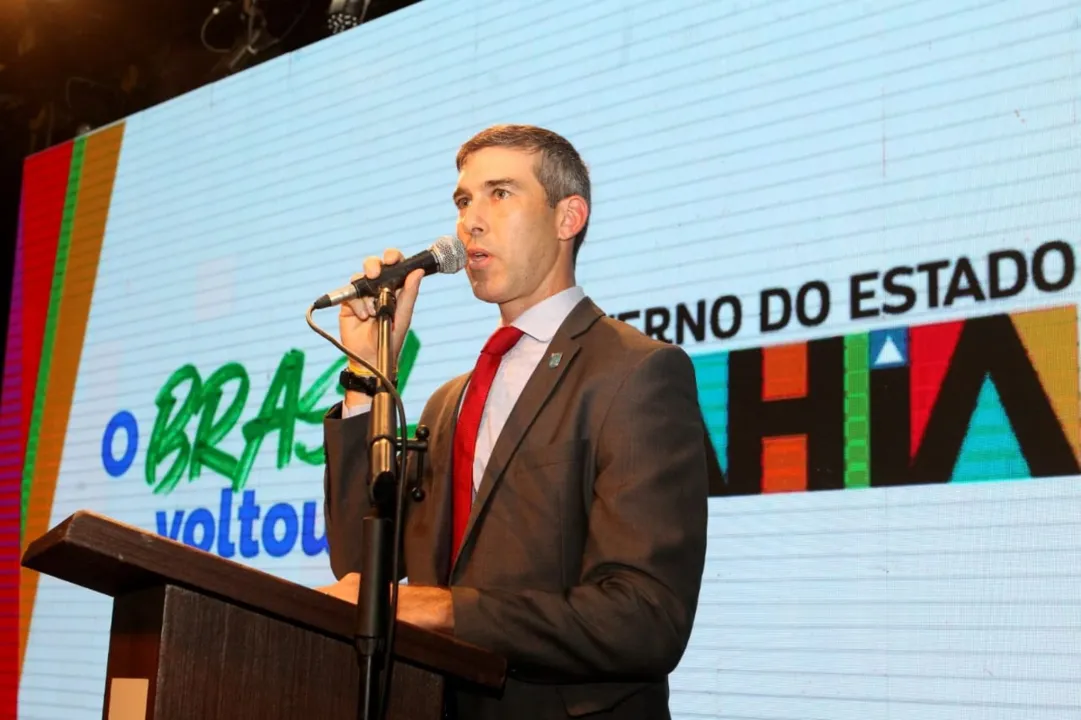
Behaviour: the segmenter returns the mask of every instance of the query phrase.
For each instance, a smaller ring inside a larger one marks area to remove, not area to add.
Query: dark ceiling
[[[5,337],[22,161],[28,155],[74,137],[79,132],[98,127],[328,36],[326,17],[331,0],[0,0],[0,267],[0,297],[4,298],[0,329]],[[367,23],[419,0],[371,0],[364,15]]]
[[[0,120],[4,145],[24,155],[72,137],[81,125],[99,126],[328,36],[326,17],[330,0],[4,0],[5,15],[0,15]],[[365,18],[368,22],[417,0],[371,0]],[[29,144],[10,143],[18,138]]]

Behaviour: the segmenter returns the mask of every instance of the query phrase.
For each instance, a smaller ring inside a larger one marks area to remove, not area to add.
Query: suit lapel
[[[527,432],[573,362],[580,349],[577,339],[602,313],[588,298],[577,305],[554,336],[511,411],[488,460],[479,489],[472,505],[461,549],[451,568],[452,579],[460,564],[458,559],[465,555],[475,530],[478,518],[483,511],[495,488],[502,479],[508,465]]]
[[[440,411],[430,434],[432,441],[438,438],[438,445],[430,441],[429,454],[424,460],[433,470],[432,483],[428,490],[427,507],[424,514],[426,531],[432,534],[432,541],[435,578],[439,578],[441,582],[446,582],[450,571],[450,551],[453,454],[453,438],[457,412],[469,375],[465,374],[455,379],[448,390],[444,407]]]

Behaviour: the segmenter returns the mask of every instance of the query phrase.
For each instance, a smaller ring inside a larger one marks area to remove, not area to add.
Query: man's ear
[[[571,240],[579,234],[587,222],[589,214],[589,206],[585,199],[579,195],[571,195],[559,201],[556,207],[558,236],[560,240]]]

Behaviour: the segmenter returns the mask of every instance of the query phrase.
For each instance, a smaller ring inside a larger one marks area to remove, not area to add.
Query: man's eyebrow
[[[486,189],[503,186],[517,189],[521,189],[521,184],[512,178],[497,178],[485,182],[484,185]],[[454,200],[470,194],[467,190],[459,186],[455,190],[452,196]]]
[[[517,188],[521,185],[515,180],[511,178],[500,178],[498,179],[489,180],[485,182],[485,188],[491,188],[501,186],[507,186]]]

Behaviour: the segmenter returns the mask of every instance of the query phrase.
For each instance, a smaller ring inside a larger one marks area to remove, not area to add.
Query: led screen
[[[343,361],[303,320],[307,306],[388,245],[413,253],[454,229],[455,152],[470,135],[496,122],[546,125],[569,138],[588,161],[594,184],[590,232],[578,261],[578,281],[607,313],[686,350],[695,362],[705,415],[727,477],[711,499],[708,557],[693,641],[671,681],[673,716],[781,720],[1059,720],[1076,712],[1081,669],[1081,518],[1077,257],[1081,180],[1077,6],[1066,2],[566,2],[524,3],[427,1],[152,108],[27,159],[2,400],[6,488],[23,496],[23,544],[83,507],[310,586],[331,581],[323,527],[320,416],[341,395],[335,379]],[[25,570],[4,601],[19,613],[20,718],[100,718],[111,600]],[[475,300],[462,274],[426,279],[403,357],[403,396],[411,422],[440,383],[469,368],[497,320],[496,309]],[[336,333],[335,310],[315,320]]]

